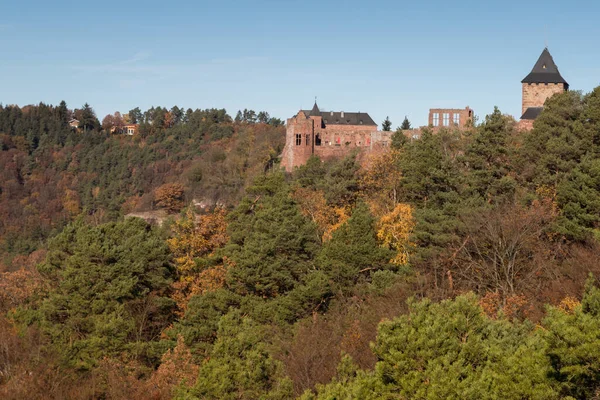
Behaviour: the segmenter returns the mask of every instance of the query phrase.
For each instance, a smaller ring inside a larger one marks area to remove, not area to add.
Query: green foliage
[[[401,130],[408,130],[412,129],[411,123],[410,122],[407,117],[406,115],[400,127]]]
[[[370,273],[390,266],[389,261],[394,255],[393,251],[380,247],[377,242],[375,227],[375,221],[366,204],[361,202],[354,209],[351,217],[340,228],[333,232],[332,239],[324,245],[318,259],[319,266],[332,280],[335,290],[344,293],[350,291],[360,278],[371,275]]]
[[[544,337],[548,344],[548,357],[552,364],[553,370],[552,377],[560,383],[563,395],[579,399],[590,399],[596,397],[600,388],[600,289],[593,284],[594,279],[590,278],[587,283],[586,290],[581,303],[572,310],[555,307],[549,307],[547,317],[543,320],[544,332]]]
[[[464,159],[468,169],[467,187],[470,193],[465,194],[471,197],[477,197],[471,201],[479,203],[501,202],[503,198],[513,197],[516,187],[516,181],[510,176],[511,167],[508,143],[512,131],[510,118],[501,114],[497,106],[493,113],[487,116],[484,123],[480,125],[465,152]]]
[[[316,226],[305,218],[289,195],[289,188],[284,179],[284,174],[277,172],[259,178],[254,186],[249,189],[249,196],[230,215],[229,233],[231,240],[222,253],[232,261],[233,265],[228,272],[228,286],[237,293],[244,295],[248,294],[268,298],[279,296],[295,288],[311,268],[311,261],[318,249],[319,241]]]
[[[391,131],[392,122],[390,121],[389,117],[385,117],[387,118],[382,122],[382,131]]]
[[[40,272],[50,280],[52,288],[47,298],[39,305],[34,318],[43,330],[61,350],[67,365],[87,369],[104,356],[116,355],[127,349],[139,357],[156,360],[161,354],[153,354],[152,343],[157,340],[161,332],[171,321],[174,303],[165,297],[170,284],[173,271],[169,263],[170,255],[164,239],[141,219],[129,219],[122,222],[105,224],[94,227],[78,222],[69,226],[59,235],[50,242],[46,261],[39,266]],[[21,320],[31,316],[32,311],[22,311]]]
[[[187,399],[194,398],[222,400],[251,399],[290,399],[292,394],[292,385],[290,380],[283,375],[281,364],[272,358],[266,346],[267,334],[265,329],[247,317],[243,317],[239,311],[234,311],[224,316],[219,323],[218,336],[209,359],[202,365],[196,385],[189,390],[189,394],[181,397]]]
[[[376,342],[373,349],[379,360],[373,373],[360,372],[339,378],[329,385],[318,388],[318,396],[306,394],[304,399],[399,398],[440,399],[452,398],[459,399],[559,399],[559,394],[547,377],[551,370],[550,363],[545,356],[543,343],[530,324],[511,323],[504,320],[492,320],[484,315],[473,294],[438,303],[427,300],[410,303],[410,315],[400,317],[380,325]]]

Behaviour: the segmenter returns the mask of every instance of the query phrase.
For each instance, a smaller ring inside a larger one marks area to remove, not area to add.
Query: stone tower
[[[552,57],[547,48],[545,48],[531,71],[522,81],[522,114],[521,119],[523,123],[528,124],[528,121],[531,125],[540,113],[546,100],[553,95],[568,90],[569,86],[565,79],[561,75]]]

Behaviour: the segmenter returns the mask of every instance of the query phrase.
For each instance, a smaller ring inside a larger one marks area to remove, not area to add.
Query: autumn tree
[[[412,208],[406,204],[397,204],[395,208],[389,213],[381,217],[378,223],[377,237],[384,247],[388,248],[395,251],[396,255],[391,259],[391,263],[397,265],[406,265],[409,259],[409,255],[412,245],[410,239],[415,223],[412,213]]]
[[[196,216],[190,208],[184,217],[176,221],[173,227],[173,237],[167,241],[174,258],[178,274],[178,280],[173,286],[175,290],[172,296],[176,301],[181,311],[185,308],[191,296],[220,288],[224,285],[226,269],[223,263],[216,265],[207,265],[206,260],[201,260],[202,257],[209,256],[217,249],[226,244],[228,237],[226,233],[225,210],[219,208],[208,214]]]
[[[176,183],[168,183],[161,186],[155,190],[154,194],[154,198],[157,206],[164,208],[170,213],[177,213],[183,208],[184,204],[184,192],[185,190],[182,184]]]

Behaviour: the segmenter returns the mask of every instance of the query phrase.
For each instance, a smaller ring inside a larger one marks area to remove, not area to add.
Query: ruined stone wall
[[[522,115],[528,107],[543,107],[546,100],[554,94],[564,92],[566,87],[561,83],[522,83]]]
[[[308,117],[301,111],[296,116],[287,120],[286,137],[286,143],[282,155],[282,164],[287,171],[292,171],[294,167],[305,164],[314,151],[314,120]]]

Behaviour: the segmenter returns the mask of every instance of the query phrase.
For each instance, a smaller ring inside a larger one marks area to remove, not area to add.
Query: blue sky
[[[503,112],[519,117],[521,97],[520,81],[530,71],[548,39],[549,48],[563,76],[575,90],[589,91],[600,83],[600,23],[600,3],[588,1],[430,1],[327,1],[243,0],[158,2],[154,1],[51,2],[35,0],[19,2],[0,0],[0,103],[21,105],[42,102],[56,104],[64,99],[71,109],[90,102],[100,119],[109,112],[125,112],[137,106],[144,110],[154,105],[199,108],[226,108],[231,115],[243,108],[268,111],[273,117],[288,118],[302,108],[311,108],[315,95],[322,110],[369,112],[378,124],[388,115],[396,127],[406,114],[414,125],[425,124],[429,108],[470,106],[481,118],[498,106]]]

